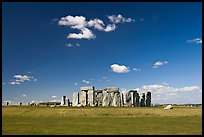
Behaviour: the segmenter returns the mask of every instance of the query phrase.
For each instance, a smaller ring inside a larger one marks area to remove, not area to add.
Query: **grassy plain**
[[[187,135],[185,134],[191,135],[202,134],[202,107],[184,107],[178,106],[171,110],[164,110],[163,107],[137,107],[133,108],[123,107],[78,107],[57,107],[53,108],[47,107],[14,106],[2,106],[2,135],[15,134],[40,135],[50,134],[59,135],[63,134],[70,135],[134,135],[132,134],[139,135]]]

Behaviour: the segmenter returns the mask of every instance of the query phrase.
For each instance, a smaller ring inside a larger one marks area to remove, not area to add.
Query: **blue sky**
[[[2,101],[22,102],[60,100],[61,96],[64,95],[71,99],[73,91],[80,91],[80,87],[93,85],[97,89],[102,89],[108,86],[119,87],[122,93],[130,89],[138,89],[138,93],[147,90],[152,91],[152,103],[202,103],[202,2],[171,3],[167,2],[163,3],[153,2],[155,3],[147,2],[143,3],[139,2],[116,3],[99,2],[53,3],[43,3],[3,2],[2,7]]]

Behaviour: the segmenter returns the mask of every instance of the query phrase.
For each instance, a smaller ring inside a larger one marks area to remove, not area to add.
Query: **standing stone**
[[[132,92],[127,92],[126,95],[126,105],[127,107],[131,107],[132,106],[131,93]]]
[[[103,102],[103,93],[101,92],[102,93],[98,93],[97,96],[97,104],[98,106],[102,106]]]
[[[124,103],[124,97],[123,93],[120,93],[121,106],[122,106],[126,105]]]
[[[20,103],[20,107],[22,105],[21,101]]]
[[[95,98],[95,95],[94,90],[88,90],[88,104],[86,105],[91,106],[95,106],[94,102]]]
[[[111,97],[110,93],[105,91],[103,94],[103,99],[102,106],[110,106],[110,103]]]
[[[81,91],[80,96],[80,102],[81,106],[87,106],[88,102],[87,92],[85,91]]]
[[[114,106],[113,101],[115,93],[116,92],[112,92],[108,93],[110,94],[110,103],[109,101],[110,105],[108,106]]]
[[[130,91],[131,97],[131,107],[135,107],[135,91]]]
[[[144,107],[145,105],[145,93],[141,93],[140,95],[139,104],[140,107]]]
[[[147,91],[149,92],[145,92],[145,105],[148,107],[152,106],[151,105],[151,92]]]
[[[107,87],[103,90],[106,92],[110,94],[109,106],[113,106],[113,101],[115,93],[119,93],[119,88],[111,87]]]
[[[69,100],[67,96],[65,99],[65,106],[69,106]]]
[[[140,106],[139,105],[139,95],[136,90],[132,90],[128,91],[131,92],[131,97],[132,107]]]
[[[135,92],[135,106],[138,107],[139,107],[139,100],[140,98],[139,93]]]
[[[79,93],[78,92],[74,92],[73,95],[72,106],[77,106],[79,103]]]
[[[61,101],[61,105],[64,106],[66,101],[66,96],[62,96]]]
[[[7,107],[9,104],[9,102],[6,102]]]
[[[115,93],[114,96],[113,101],[113,105],[114,107],[121,106],[121,100],[120,93]]]

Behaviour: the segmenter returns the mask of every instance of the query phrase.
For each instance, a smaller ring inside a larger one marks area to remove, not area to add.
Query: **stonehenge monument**
[[[72,106],[109,106],[118,107],[122,106],[131,107],[150,107],[151,105],[151,93],[152,92],[148,91],[144,93],[138,93],[137,90],[129,90],[126,94],[122,93],[119,92],[119,88],[111,87],[107,87],[103,89],[105,90],[95,90],[94,86],[88,86],[86,87],[80,87],[81,91],[80,93],[76,92],[73,92],[73,95]]]

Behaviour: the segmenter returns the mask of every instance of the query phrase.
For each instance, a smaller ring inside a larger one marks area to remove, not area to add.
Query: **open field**
[[[163,107],[157,107],[141,108],[113,107],[82,107],[78,108],[72,107],[57,107],[53,108],[47,107],[14,106],[2,106],[2,135],[11,134],[67,134],[92,134],[96,135],[113,134],[117,135],[122,134],[135,134],[140,135],[144,134],[148,135],[161,134],[202,134],[202,107],[180,107],[178,106],[171,110],[164,110]]]

